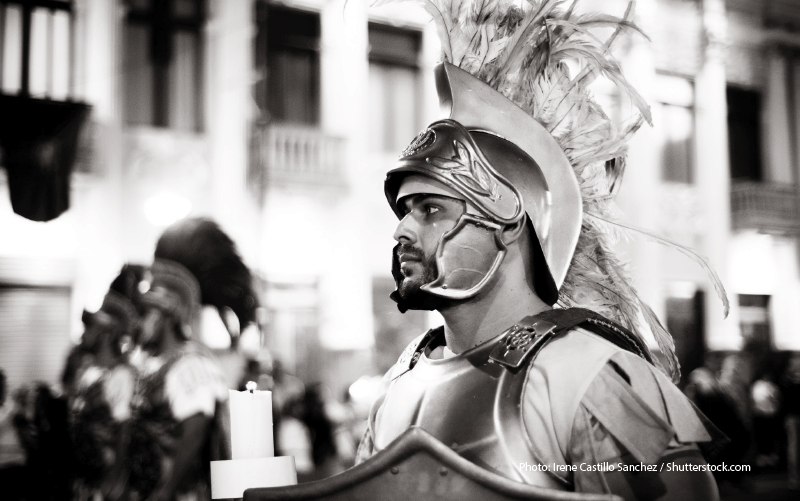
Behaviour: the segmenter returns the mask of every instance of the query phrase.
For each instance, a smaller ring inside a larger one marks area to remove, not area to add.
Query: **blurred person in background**
[[[756,449],[755,466],[764,469],[775,469],[780,461],[780,441],[783,435],[783,431],[781,411],[781,392],[779,387],[768,375],[755,381],[751,387],[750,397],[752,402],[754,440]]]
[[[69,434],[67,401],[65,396],[55,393],[47,383],[39,382],[34,385],[32,400],[28,391],[20,392],[20,409],[28,408],[23,412],[19,412],[15,419],[26,454],[28,474],[27,498],[32,500],[53,501],[69,500],[72,496],[72,486],[74,474],[74,458]],[[42,482],[41,478],[46,478],[47,482]]]
[[[782,378],[785,400],[785,424],[787,439],[787,468],[789,489],[800,491],[800,353],[793,353],[790,358]]]
[[[91,365],[94,357],[83,342],[80,342],[71,346],[65,359],[64,367],[61,378],[61,385],[64,392],[68,399],[73,395],[78,376],[82,372],[85,367]]]
[[[70,414],[70,429],[76,463],[76,480],[74,488],[74,500],[79,501],[92,500],[99,496],[103,499],[114,500],[123,497],[127,479],[127,453],[130,431],[131,404],[136,378],[135,370],[127,361],[122,350],[124,339],[130,337],[138,326],[139,318],[137,309],[129,299],[115,290],[110,290],[106,295],[100,309],[94,313],[84,312],[83,319],[86,328],[81,341],[84,350],[91,355],[90,362],[77,372],[69,400]]]
[[[301,483],[319,479],[316,474],[313,453],[313,445],[312,432],[303,420],[305,413],[304,392],[300,394],[294,394],[283,401],[280,411],[274,415],[274,435],[276,456],[293,456],[295,460],[295,466],[299,482]]]
[[[259,390],[271,390],[271,387],[263,385],[262,376],[264,372],[261,367],[261,363],[256,359],[250,358],[246,360],[244,370],[237,386],[237,391],[245,391],[247,383],[251,381],[256,382]]]
[[[701,367],[691,372],[688,377],[688,382],[684,392],[716,427],[727,436],[730,441],[713,460],[711,464],[744,464],[751,442],[750,434],[734,397],[723,389],[712,372],[705,367]],[[746,475],[742,472],[720,472],[713,472],[718,481],[726,480],[740,485]]]
[[[315,467],[315,479],[327,478],[344,470],[335,438],[335,429],[337,425],[332,418],[338,403],[332,397],[328,389],[321,383],[317,382],[308,386],[302,400],[302,413],[301,418],[308,429],[310,434],[312,447],[312,456]]]
[[[227,307],[235,312],[242,329],[253,320],[256,304],[250,272],[240,258],[233,242],[213,221],[206,219],[187,219],[170,226],[158,240],[148,291],[141,297],[145,308],[140,335],[137,341],[148,356],[144,360],[134,399],[130,453],[131,466],[129,487],[140,501],[190,501],[210,499],[209,461],[216,459],[230,459],[227,424],[227,411],[221,408],[228,395],[222,368],[208,349],[199,342],[201,304],[214,305],[220,312]]]
[[[7,399],[7,380],[4,372],[0,368],[0,485],[3,491],[3,498],[12,501],[25,499],[27,483],[26,455],[20,439],[18,428],[14,421],[15,416],[18,411],[13,400]]]

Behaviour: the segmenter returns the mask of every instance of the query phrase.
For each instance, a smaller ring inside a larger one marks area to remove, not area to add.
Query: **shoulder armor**
[[[490,362],[498,363],[515,373],[522,365],[524,360],[530,356],[531,361],[552,337],[555,333],[558,326],[552,322],[534,317],[528,317],[519,324],[515,324],[503,333],[489,356]],[[525,321],[532,318],[530,323]]]
[[[517,372],[526,360],[530,363],[549,341],[560,334],[579,326],[625,350],[633,353],[653,364],[653,360],[649,350],[639,337],[627,329],[595,312],[582,308],[571,308],[567,309],[554,309],[542,312],[535,316],[530,316],[506,330],[499,338],[489,357],[489,361],[500,365],[513,372]]]

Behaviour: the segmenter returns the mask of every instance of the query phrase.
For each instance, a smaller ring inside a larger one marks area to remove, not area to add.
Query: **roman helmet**
[[[134,305],[128,298],[113,290],[109,290],[105,296],[101,307],[95,312],[84,311],[82,315],[82,321],[87,327],[90,325],[100,325],[120,336],[128,335],[132,334],[139,322],[139,318],[138,313]]]
[[[569,160],[557,142],[539,122],[506,97],[473,75],[447,62],[443,62],[436,67],[436,80],[440,103],[447,117],[431,124],[415,138],[401,154],[396,167],[388,172],[385,183],[387,200],[399,219],[404,216],[397,201],[408,195],[430,191],[418,182],[400,191],[404,179],[412,175],[421,175],[438,181],[457,194],[477,210],[468,210],[452,230],[441,237],[436,253],[438,277],[420,289],[432,295],[455,300],[463,300],[477,295],[495,275],[507,251],[500,237],[504,227],[527,218],[535,237],[531,239],[536,291],[540,298],[549,304],[555,303],[577,244],[582,222],[582,201],[579,185]],[[466,241],[484,251],[479,255],[464,247]]]
[[[156,259],[150,268],[150,277],[149,288],[142,298],[142,302],[145,306],[157,309],[177,322],[181,327],[178,331],[188,340],[191,336],[191,327],[196,315],[199,311],[201,303],[200,287],[198,281],[188,269],[177,262],[165,259]]]

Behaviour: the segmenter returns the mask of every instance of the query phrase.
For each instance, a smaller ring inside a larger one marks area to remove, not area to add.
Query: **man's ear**
[[[522,217],[521,219],[514,223],[506,225],[503,230],[502,235],[502,240],[505,245],[509,245],[517,241],[523,233],[525,228],[526,218]]]

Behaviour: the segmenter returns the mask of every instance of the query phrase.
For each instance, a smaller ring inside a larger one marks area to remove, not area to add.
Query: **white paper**
[[[292,456],[220,461],[211,461],[211,494],[213,499],[242,498],[245,490],[249,488],[266,487],[274,487],[297,484],[297,480],[294,460]]]
[[[229,402],[231,422],[231,447],[233,460],[259,458],[270,458],[274,456],[272,408],[271,391],[241,391],[229,390]]]

